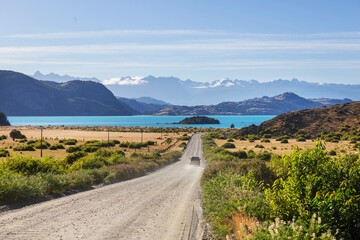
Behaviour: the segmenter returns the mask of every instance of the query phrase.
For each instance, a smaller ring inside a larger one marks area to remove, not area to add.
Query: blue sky
[[[356,0],[335,1],[331,0],[281,0],[239,0],[233,1],[221,0],[170,0],[128,0],[108,1],[75,0],[69,1],[37,0],[0,0],[0,69],[8,69],[32,75],[36,70],[46,73],[52,72],[82,77],[96,77],[102,80],[125,76],[176,76],[182,79],[191,79],[197,81],[211,81],[224,78],[248,80],[255,79],[262,82],[277,79],[296,79],[314,82],[327,82],[353,84],[360,84],[360,1]]]

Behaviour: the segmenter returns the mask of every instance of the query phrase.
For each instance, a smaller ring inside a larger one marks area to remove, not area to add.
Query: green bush
[[[189,136],[183,136],[178,138],[177,139],[177,140],[182,141],[188,141],[192,138]]]
[[[76,172],[72,172],[65,174],[48,174],[42,175],[42,178],[47,182],[48,186],[48,193],[53,193],[57,194],[65,192],[69,190],[85,189],[93,185],[94,183],[94,176],[88,172],[84,171],[74,171]]]
[[[248,158],[251,158],[249,159],[254,158],[256,157],[256,153],[251,149],[250,149],[247,154]]]
[[[65,161],[69,164],[71,165],[72,164],[79,159],[83,157],[87,156],[87,153],[86,153],[82,151],[75,151],[77,152],[70,153],[65,157]]]
[[[15,147],[14,146],[13,151],[35,151],[34,147],[30,145],[22,145],[20,146]]]
[[[236,146],[232,143],[227,142],[223,144],[222,147],[225,148],[236,148]]]
[[[238,150],[240,151],[238,151],[231,153],[236,157],[240,159],[246,159],[248,157],[246,152],[244,151]]]
[[[80,151],[83,149],[79,146],[74,146],[72,147],[68,147],[66,150],[67,153],[71,153],[79,151]]]
[[[184,148],[188,147],[186,146],[188,145],[184,142],[182,142],[179,146],[179,147]]]
[[[271,134],[265,134],[264,133],[263,138],[268,139],[270,139],[272,137]]]
[[[0,138],[0,140],[4,140],[8,138],[7,137],[6,135],[1,135]]]
[[[59,143],[55,144],[49,147],[51,148],[48,149],[52,150],[63,149],[65,149],[64,145]]]
[[[45,149],[46,149],[51,146],[48,142],[44,140],[41,142],[41,140],[37,140],[32,146],[36,148],[37,149],[42,149],[40,148]]]
[[[327,153],[331,156],[336,156],[337,155],[336,151],[332,150]]]
[[[59,143],[63,143],[65,145],[76,145],[77,144],[77,140],[75,139],[62,139],[64,140],[59,140]]]
[[[7,172],[0,174],[0,204],[5,204],[24,201],[34,199],[43,196],[47,193],[48,183],[43,178],[36,176],[24,176],[19,174]]]
[[[324,220],[324,224],[330,228],[334,233],[337,229],[339,231],[336,237],[340,237],[348,239],[355,238],[360,235],[360,225],[357,223],[360,216],[357,205],[359,204],[360,192],[360,186],[358,183],[360,180],[360,154],[331,157],[324,151],[324,145],[318,141],[315,148],[302,152],[298,148],[289,156],[284,157],[285,166],[288,170],[286,178],[280,178],[274,182],[272,188],[265,190],[267,201],[271,207],[271,213],[274,219],[278,217],[289,222],[293,217],[308,221],[314,213],[318,213],[320,217]]]
[[[262,139],[261,142],[265,142],[269,143],[271,141],[268,139]]]
[[[283,139],[282,138],[281,143],[286,144],[284,143],[288,143],[288,140],[287,139]]]
[[[34,175],[38,173],[45,173],[49,172],[54,173],[63,173],[66,169],[64,162],[58,160],[56,161],[51,158],[47,158],[37,159],[33,157],[23,156],[16,156],[5,160],[7,161],[0,162],[0,172],[4,172],[9,171],[20,174],[27,175]]]
[[[321,223],[322,221],[321,217],[318,217],[314,214],[311,220],[308,222],[300,220],[295,221],[295,218],[291,221],[286,222],[277,218],[274,223],[266,223],[264,228],[258,227],[257,231],[255,231],[253,236],[251,239],[255,240],[274,239],[283,239],[302,240],[307,239],[330,240],[336,240],[329,230],[326,230],[326,226]],[[240,229],[246,232],[245,225],[244,230]]]
[[[0,157],[9,157],[10,155],[9,151],[5,149],[0,149]]]
[[[265,161],[270,161],[270,160],[272,156],[272,154],[266,151],[263,152],[257,155],[257,159],[258,158]]]
[[[299,137],[295,140],[297,141],[300,142],[304,142],[307,140],[303,137]]]
[[[257,145],[259,144],[255,145],[255,148],[264,148],[264,146],[262,145]]]

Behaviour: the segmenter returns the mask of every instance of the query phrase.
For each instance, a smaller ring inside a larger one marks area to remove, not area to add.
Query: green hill
[[[92,115],[96,116],[105,115],[132,115],[138,112],[123,102],[118,100],[106,87],[99,83],[90,81],[83,81],[77,80],[64,83],[60,83],[37,80],[21,73],[10,71],[0,71],[0,109],[8,116],[88,116]]]

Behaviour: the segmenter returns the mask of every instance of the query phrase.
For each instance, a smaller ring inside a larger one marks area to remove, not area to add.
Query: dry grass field
[[[166,148],[169,145],[164,141],[168,138],[172,138],[172,144],[176,142],[176,138],[183,136],[184,132],[171,132],[167,133],[145,132],[119,132],[117,128],[117,131],[109,131],[109,140],[118,140],[121,142],[139,142],[154,141],[156,144],[147,148],[135,149],[127,149],[121,148],[117,145],[114,147],[110,147],[111,150],[118,149],[124,150],[127,156],[134,152],[141,152],[145,153]],[[86,141],[93,140],[108,141],[108,132],[106,128],[102,130],[96,127],[96,131],[84,130],[84,128],[78,128],[70,129],[67,127],[45,127],[43,130],[43,139],[50,143],[52,145],[57,143],[63,139],[75,139],[78,141],[77,146],[86,142]],[[11,126],[9,127],[0,127],[0,135],[5,135],[9,138],[0,141],[0,148],[7,148],[9,151],[11,156],[22,155],[40,157],[40,149],[36,149],[36,151],[24,151],[22,152],[14,151],[10,148],[26,144],[27,143],[20,143],[19,140],[14,141],[9,137],[9,133],[14,129],[20,130],[22,134],[26,136],[28,140],[39,140],[41,137],[41,131],[39,127],[26,126],[16,127]],[[57,159],[64,158],[67,154],[66,149],[51,150],[47,149],[43,149],[43,156],[52,156]],[[179,147],[182,141],[178,141],[175,145],[171,147],[171,150],[177,150],[182,151],[183,148]]]
[[[237,147],[235,148],[228,148],[227,150],[231,151],[235,151],[242,150],[247,151],[252,150],[257,153],[261,152],[266,151],[281,155],[284,154],[290,154],[295,146],[299,147],[304,150],[308,148],[314,147],[314,142],[311,140],[307,140],[304,142],[297,142],[296,139],[292,139],[288,140],[288,143],[279,143],[281,142],[274,139],[270,139],[269,138],[270,142],[261,142],[261,140],[255,140],[254,142],[250,142],[247,140],[234,140],[233,144]],[[348,151],[352,152],[351,144],[349,144],[349,141],[341,141],[338,143],[327,142],[325,143],[327,151],[334,150],[340,150],[344,149]],[[227,140],[213,139],[218,146],[221,146],[228,141]],[[256,148],[255,145],[261,145],[265,148]]]

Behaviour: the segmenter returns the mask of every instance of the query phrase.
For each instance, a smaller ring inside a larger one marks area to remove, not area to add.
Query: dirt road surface
[[[201,239],[202,231],[202,226],[200,206],[200,188],[199,183],[203,170],[203,166],[193,166],[189,164],[189,158],[193,156],[202,156],[202,151],[200,134],[196,134],[192,138],[180,161],[148,175],[128,181],[105,186],[92,190],[6,212],[0,214],[0,239],[93,239],[137,239]]]

